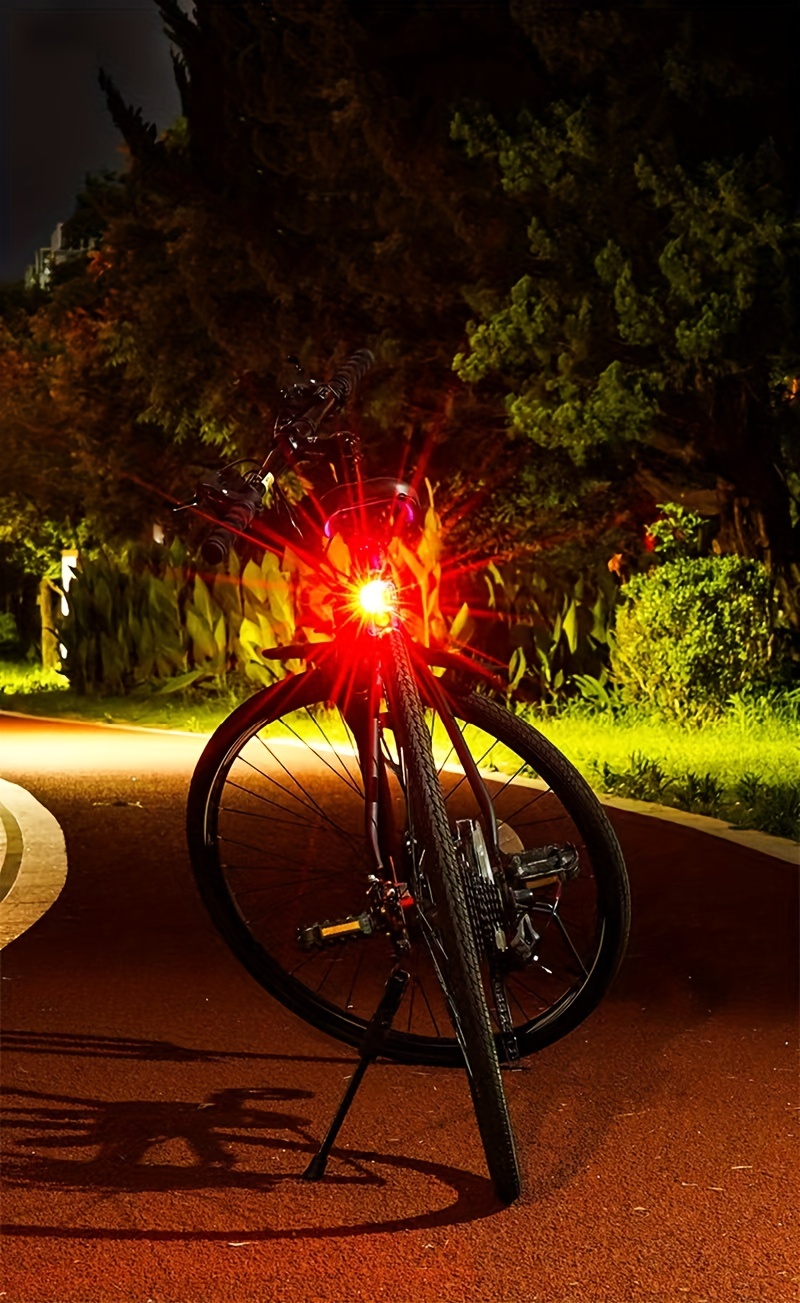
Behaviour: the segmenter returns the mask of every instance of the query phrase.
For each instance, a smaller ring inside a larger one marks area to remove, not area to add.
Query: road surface
[[[487,1178],[462,1073],[379,1064],[370,1069],[320,1185],[298,1181],[352,1070],[353,1054],[294,1019],[254,984],[218,940],[195,895],[183,841],[183,801],[202,738],[19,721],[0,717],[0,773],[44,804],[63,830],[69,869],[61,894],[42,917],[3,952],[4,1293],[6,1303],[336,1303],[347,1300],[436,1303],[795,1303],[798,1297],[797,871],[793,864],[682,826],[622,811],[613,814],[631,870],[634,918],[630,952],[610,997],[584,1026],[506,1080],[525,1170],[525,1196],[508,1210],[496,1204]]]

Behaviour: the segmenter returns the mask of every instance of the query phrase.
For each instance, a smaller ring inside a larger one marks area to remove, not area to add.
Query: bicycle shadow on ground
[[[182,1045],[169,1041],[130,1037],[116,1037],[84,1033],[40,1032],[5,1028],[0,1036],[0,1050],[6,1053],[30,1053],[74,1057],[173,1063],[215,1063],[227,1060],[266,1062],[305,1062],[319,1064],[352,1064],[352,1053],[343,1048],[339,1053],[299,1055],[295,1052],[282,1054],[243,1050],[203,1049]]]
[[[523,1156],[532,1155],[523,1203],[531,1205],[568,1190],[603,1144],[616,1119],[659,1106],[667,1089],[662,1052],[674,1042],[687,1052],[714,1027],[719,1037],[796,1016],[797,880],[787,869],[706,837],[689,845],[684,830],[670,831],[654,850],[650,837],[629,855],[634,905],[631,947],[617,983],[600,1009],[580,1031],[535,1057],[512,1105]],[[45,1191],[45,1196],[138,1194],[144,1198],[170,1192],[280,1192],[295,1184],[297,1206],[312,1207],[308,1186],[298,1181],[319,1140],[302,1108],[311,1093],[268,1088],[260,1090],[220,1090],[202,1100],[131,1100],[117,1104],[76,1094],[9,1093],[6,1129],[11,1151],[6,1171],[9,1189]],[[463,1168],[409,1156],[346,1148],[336,1149],[321,1188],[367,1195],[399,1182],[395,1207],[406,1208],[405,1187],[424,1182],[453,1192],[448,1206],[432,1210],[430,1196],[417,1214],[392,1216],[384,1201],[379,1218],[299,1229],[201,1231],[165,1230],[150,1216],[152,1228],[7,1225],[7,1235],[126,1239],[239,1239],[318,1238],[451,1225],[480,1219],[500,1210],[487,1179]],[[230,1060],[287,1063],[298,1055],[193,1048],[155,1040],[16,1031],[5,1034],[7,1049],[18,1054],[192,1065]],[[305,1062],[352,1065],[352,1051],[302,1056]],[[557,1113],[565,1099],[574,1111],[568,1121]],[[703,1073],[713,1075],[715,1068],[703,1051]],[[168,1148],[179,1141],[178,1162]]]
[[[91,1196],[94,1202],[116,1196],[228,1192],[267,1194],[294,1184],[298,1202],[311,1200],[315,1188],[356,1194],[385,1189],[396,1172],[402,1185],[411,1175],[452,1191],[454,1197],[444,1207],[407,1216],[305,1227],[186,1231],[152,1227],[3,1224],[0,1233],[7,1236],[168,1241],[310,1239],[447,1226],[484,1218],[502,1208],[487,1178],[448,1164],[378,1151],[334,1147],[322,1183],[304,1183],[300,1177],[320,1143],[310,1120],[299,1110],[315,1093],[289,1087],[217,1089],[201,1102],[178,1100],[133,1100],[118,1102],[24,1089],[0,1091],[7,1155],[4,1166],[8,1208],[10,1190],[38,1190],[61,1197]]]

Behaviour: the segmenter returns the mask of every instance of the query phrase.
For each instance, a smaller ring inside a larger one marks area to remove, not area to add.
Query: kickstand
[[[302,1175],[302,1179],[311,1181],[320,1179],[324,1173],[330,1151],[368,1066],[379,1055],[385,1037],[396,1015],[410,975],[402,969],[396,969],[389,978],[379,1004],[366,1028],[363,1040],[359,1050],[360,1059],[339,1106],[319,1149]]]

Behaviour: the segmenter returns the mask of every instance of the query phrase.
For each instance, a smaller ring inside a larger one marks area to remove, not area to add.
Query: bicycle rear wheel
[[[375,1008],[394,960],[388,940],[381,933],[347,932],[348,941],[304,949],[297,938],[327,920],[357,919],[365,910],[365,877],[374,867],[365,841],[363,781],[346,699],[328,674],[317,668],[266,689],[235,710],[209,741],[193,776],[187,812],[187,829],[192,866],[202,898],[225,941],[258,982],[305,1021],[356,1047]],[[531,726],[485,698],[466,693],[452,702],[464,740],[478,765],[500,824],[527,849],[554,844],[574,846],[580,871],[570,880],[546,883],[537,890],[531,913],[541,944],[530,966],[508,975],[507,986],[521,1055],[535,1052],[577,1026],[603,997],[624,952],[629,918],[628,886],[619,846],[601,806],[572,766]],[[409,957],[410,988],[383,1053],[407,1062],[464,1067],[426,946],[415,944]],[[425,719],[433,749],[448,822],[479,817],[471,791],[435,711],[426,706]],[[400,834],[409,822],[404,793],[387,762],[385,777]],[[386,721],[385,746],[394,747],[390,721]]]
[[[444,994],[450,1017],[465,1062],[471,1095],[489,1171],[499,1199],[510,1204],[520,1193],[520,1177],[514,1138],[501,1078],[497,1052],[481,974],[481,962],[465,891],[465,884],[442,795],[432,749],[432,741],[402,635],[394,631],[391,636],[391,698],[405,762],[409,841],[414,862],[412,878],[420,927]]]

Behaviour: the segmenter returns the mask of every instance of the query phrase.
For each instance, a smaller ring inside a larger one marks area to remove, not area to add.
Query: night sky
[[[164,128],[179,114],[179,103],[172,73],[169,47],[154,0],[0,0],[0,94],[2,98],[2,134],[0,138],[0,280],[20,279],[39,245],[48,245],[56,224],[70,216],[75,196],[88,172],[121,166],[121,138],[112,123],[96,80],[98,67],[106,68],[127,101],[143,108],[145,118]]]

